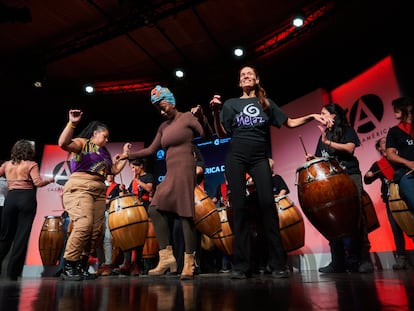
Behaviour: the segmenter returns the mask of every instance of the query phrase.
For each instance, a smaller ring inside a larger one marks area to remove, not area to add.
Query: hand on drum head
[[[306,161],[308,161],[312,160],[316,158],[315,156],[307,153],[305,156],[306,157]]]

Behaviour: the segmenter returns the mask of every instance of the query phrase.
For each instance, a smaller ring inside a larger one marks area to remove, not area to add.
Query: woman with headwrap
[[[156,153],[162,147],[166,153],[166,174],[164,180],[158,185],[148,211],[153,223],[155,232],[159,245],[159,261],[157,267],[149,271],[148,275],[156,276],[161,275],[168,271],[177,272],[177,263],[173,253],[169,228],[168,217],[172,213],[178,215],[182,224],[185,245],[184,266],[181,275],[181,280],[193,279],[195,264],[195,251],[197,247],[197,234],[194,224],[194,191],[196,183],[196,158],[194,152],[193,140],[197,132],[201,137],[211,137],[212,130],[200,106],[193,108],[188,112],[179,112],[176,108],[176,104],[174,96],[168,88],[157,85],[151,92],[151,101],[166,120],[159,127],[155,137],[150,146],[136,152],[130,152],[129,159],[143,158]]]

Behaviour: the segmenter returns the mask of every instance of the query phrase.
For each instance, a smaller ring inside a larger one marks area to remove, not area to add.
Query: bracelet
[[[330,140],[330,142],[328,146],[330,147],[332,143],[332,140]]]
[[[67,124],[67,126],[69,126],[73,129],[77,128],[76,127],[76,125],[74,125],[70,120]]]

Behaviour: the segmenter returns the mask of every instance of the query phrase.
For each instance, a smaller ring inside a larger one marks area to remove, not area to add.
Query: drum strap
[[[377,161],[377,165],[378,165],[381,172],[387,179],[391,181],[393,178],[394,174],[394,170],[390,163],[389,162],[385,157],[382,157],[381,159]]]

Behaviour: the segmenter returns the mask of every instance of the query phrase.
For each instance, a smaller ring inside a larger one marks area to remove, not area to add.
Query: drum
[[[414,216],[413,211],[409,210],[405,202],[401,199],[399,191],[399,186],[397,183],[391,182],[389,186],[389,205],[392,215],[397,223],[400,227],[410,238],[414,238]]]
[[[358,190],[355,184],[351,178],[334,158],[318,158],[309,161],[297,169],[297,181],[298,197],[301,209],[315,228],[328,240],[332,240],[343,236],[350,235],[357,227],[360,215],[359,200]]]
[[[42,262],[44,266],[51,265],[55,265],[60,258],[64,243],[64,231],[62,218],[59,216],[45,216],[44,222],[42,226],[39,238],[39,250]]]
[[[143,247],[142,258],[155,258],[158,256],[159,246],[155,233],[153,223],[151,219],[152,218],[148,218],[148,230],[144,245]]]
[[[212,239],[206,235],[205,234],[201,234],[201,247],[203,250],[210,251],[213,249],[214,249],[215,245]]]
[[[207,193],[198,186],[196,186],[194,191],[195,199],[195,215],[194,220],[195,228],[200,232],[205,234],[209,237],[212,237],[216,234],[221,231],[221,223],[219,215],[216,206]]]
[[[144,245],[148,230],[148,214],[142,202],[133,194],[128,194],[126,195],[120,196],[113,198],[110,202],[110,206],[108,218],[108,225],[115,245],[119,247],[124,251],[132,249],[136,247]]]
[[[304,246],[305,234],[305,230],[304,221],[301,213],[298,207],[289,199],[287,195],[283,195],[275,198],[275,204],[279,219],[279,223],[280,231],[284,248],[287,252],[296,250]]]
[[[214,244],[223,254],[228,255],[232,255],[233,253],[233,249],[234,235],[230,226],[225,208],[224,208],[219,211],[219,212],[221,224],[221,231],[212,237]]]
[[[368,232],[371,232],[380,227],[380,225],[376,212],[375,208],[371,199],[368,193],[364,190],[361,198],[362,204],[362,206],[365,212],[367,229],[368,229]]]

